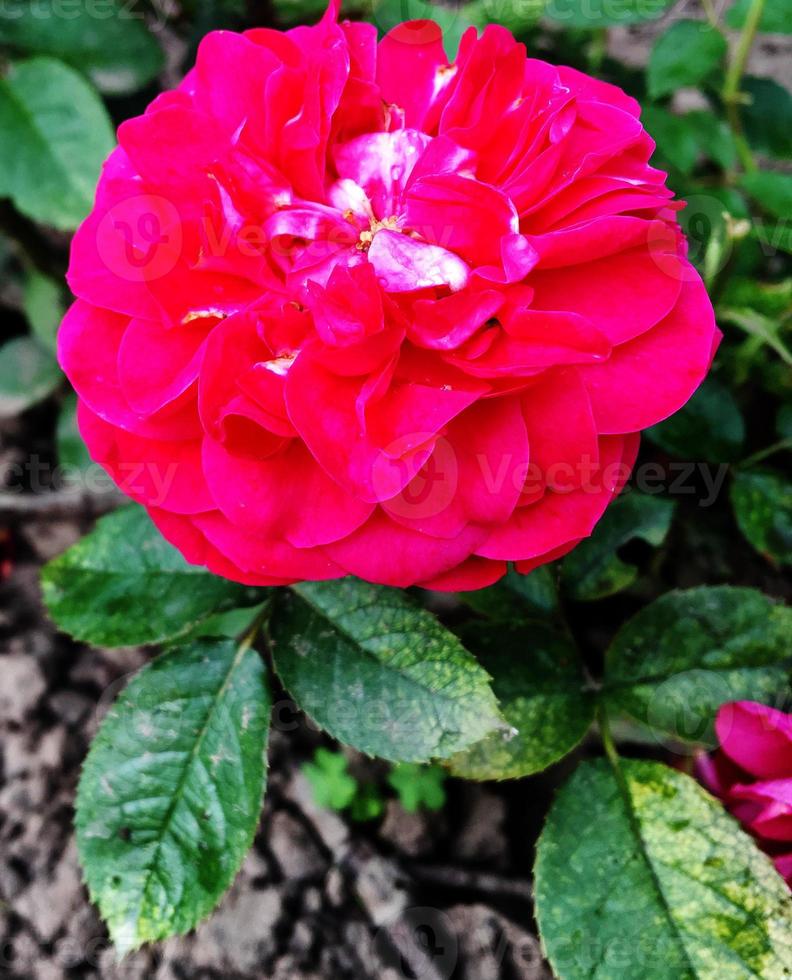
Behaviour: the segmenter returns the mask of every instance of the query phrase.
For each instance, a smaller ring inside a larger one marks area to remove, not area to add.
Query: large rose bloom
[[[564,553],[589,533],[625,479],[637,451],[638,431],[677,411],[704,378],[719,336],[704,288],[688,261],[665,175],[648,165],[654,143],[640,126],[638,104],[614,86],[534,59],[501,27],[465,33],[456,62],[447,63],[438,26],[426,20],[400,25],[378,44],[373,25],[338,22],[333,8],[315,28],[210,33],[200,46],[196,66],[178,89],[156,98],[144,116],[125,122],[101,177],[94,209],[74,238],[69,280],[77,299],[60,328],[60,361],[80,396],[80,428],[91,452],[188,560],[232,579],[263,585],[355,575],[379,583],[468,590],[497,581],[511,560],[523,573]]]

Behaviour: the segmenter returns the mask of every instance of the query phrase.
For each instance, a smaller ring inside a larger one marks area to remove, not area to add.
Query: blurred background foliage
[[[725,337],[712,376],[682,412],[647,433],[641,459],[697,461],[728,467],[728,480],[710,519],[701,520],[700,501],[639,494],[610,512],[588,544],[565,562],[561,579],[574,599],[585,601],[641,587],[642,576],[667,560],[678,564],[668,579],[752,580],[792,564],[792,485],[788,467],[792,442],[792,101],[788,85],[792,0],[632,0],[472,0],[453,7],[412,0],[352,0],[343,6],[346,17],[371,19],[382,33],[405,19],[431,17],[441,24],[451,58],[465,29],[501,22],[526,44],[529,55],[574,66],[621,86],[641,102],[645,124],[657,142],[655,163],[668,171],[672,188],[689,203],[681,215],[693,260],[708,284]],[[191,64],[201,37],[212,28],[281,27],[317,20],[323,0],[1,0],[0,17],[0,420],[23,418],[37,448],[52,465],[56,486],[80,477],[90,464],[74,424],[74,399],[55,362],[56,329],[69,299],[64,282],[69,236],[89,210],[102,160],[113,146],[115,125],[141,111],[158,92],[175,84]],[[739,532],[758,565],[748,567],[735,543]],[[690,574],[690,562],[700,561],[704,571]]]

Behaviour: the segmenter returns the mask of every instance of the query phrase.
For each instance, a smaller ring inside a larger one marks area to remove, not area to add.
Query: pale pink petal
[[[448,286],[453,292],[462,289],[468,282],[469,268],[461,258],[444,248],[437,245],[424,243],[400,233],[384,229],[376,232],[368,252],[368,257],[384,290],[388,292],[411,292],[435,286]]]

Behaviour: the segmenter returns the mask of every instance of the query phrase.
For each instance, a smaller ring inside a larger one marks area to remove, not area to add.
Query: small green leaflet
[[[779,473],[768,471],[739,471],[735,475],[731,490],[731,499],[737,522],[743,534],[755,549],[773,563],[788,566],[792,565],[792,481]]]
[[[59,627],[81,641],[107,646],[119,646],[161,642],[182,635],[213,614],[242,605],[253,605],[262,598],[262,592],[222,579],[188,563],[159,533],[141,507],[134,505],[120,509],[98,521],[95,530],[46,566],[42,573],[43,598],[50,615]]]
[[[654,547],[659,547],[666,538],[672,522],[675,506],[672,500],[633,491],[621,496],[609,507],[589,538],[580,543],[562,563],[562,584],[569,595],[579,601],[591,601],[612,595],[632,584],[638,578],[638,569],[618,558],[617,549],[637,538]]]
[[[440,810],[445,805],[446,797],[444,786],[446,775],[443,769],[434,765],[421,765],[413,763],[400,763],[393,768],[388,777],[388,783],[397,793],[402,806],[408,813],[415,813],[422,809],[433,811]]]
[[[544,946],[555,973],[566,980],[633,980],[742,980],[749,977],[778,980],[792,976],[792,897],[771,862],[714,799],[688,776],[655,762],[622,760],[618,776],[605,760],[583,763],[559,793],[538,844],[535,872],[536,913]]]
[[[341,811],[350,806],[358,792],[358,782],[348,773],[348,761],[342,752],[334,752],[320,747],[315,753],[313,761],[304,765],[302,770],[311,786],[314,800],[318,806],[337,811]]]
[[[448,761],[452,775],[479,780],[520,778],[538,772],[564,756],[580,742],[593,721],[594,703],[593,694],[585,690],[586,682],[578,653],[570,640],[544,624],[531,622],[522,624],[500,624],[496,627],[483,623],[468,624],[461,635],[467,646],[478,654],[482,664],[493,676],[493,687],[505,719],[513,731],[495,732]]]
[[[715,715],[722,702],[741,699],[772,702],[788,689],[792,655],[789,639],[792,634],[792,611],[754,589],[720,586],[670,592],[640,611],[620,629],[606,654],[604,696],[613,715],[622,712],[654,731],[681,741],[714,743],[713,726]]]
[[[259,818],[266,775],[265,755],[271,703],[260,656],[244,645],[206,640],[171,650],[147,665],[130,683],[104,719],[84,765],[77,798],[76,823],[79,854],[92,900],[98,905],[120,955],[152,941],[187,932],[210,913],[234,879],[253,840]]]
[[[301,709],[338,740],[368,754],[395,761],[421,762],[446,757],[477,741],[502,723],[488,675],[460,642],[431,615],[398,590],[372,585],[351,578],[332,582],[300,584],[279,592],[270,624],[276,670]]]
[[[0,197],[10,197],[21,212],[31,219],[65,231],[75,229],[91,208],[102,162],[113,148],[114,140],[111,122],[98,95],[81,75],[60,61],[45,56],[12,64],[8,74],[0,79],[0,132],[4,135],[0,144]]]
[[[12,417],[38,403],[51,394],[62,381],[63,376],[53,355],[33,337],[25,336],[12,339],[0,347],[0,418]]]

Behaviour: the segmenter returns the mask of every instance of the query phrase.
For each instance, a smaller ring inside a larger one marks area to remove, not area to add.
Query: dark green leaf
[[[639,612],[620,629],[606,654],[605,695],[610,708],[624,713],[654,730],[682,741],[713,743],[713,723],[718,707],[728,700],[773,701],[787,686],[792,657],[789,639],[792,629],[792,611],[753,589],[719,586],[669,592]]]
[[[593,980],[597,978],[657,980],[719,980],[754,977],[781,980],[792,972],[792,898],[770,861],[717,803],[689,777],[655,762],[623,760],[621,780],[605,761],[585,762],[560,791],[538,844],[535,878],[537,917],[544,945],[556,975],[568,980]]]
[[[636,23],[658,19],[673,4],[674,0],[549,0],[546,9],[546,16],[566,27],[595,29],[614,25]]]
[[[478,780],[519,778],[542,770],[568,753],[583,737],[593,721],[594,703],[591,694],[585,691],[585,680],[580,659],[574,646],[567,638],[541,623],[492,626],[483,622],[466,625],[463,636],[469,647],[478,654],[483,665],[493,676],[493,686],[505,719],[512,731],[496,732],[451,759],[448,766],[454,775]]]
[[[251,844],[259,818],[265,781],[265,754],[271,704],[261,659],[255,651],[226,641],[203,641],[169,651],[148,665],[133,679],[104,720],[83,768],[77,800],[76,821],[78,848],[92,900],[98,905],[120,954],[144,944],[189,931],[212,910],[235,877]]]
[[[32,219],[65,230],[74,229],[90,210],[101,165],[113,146],[114,140],[110,120],[99,97],[82,76],[64,64],[51,58],[40,57],[13,64],[8,74],[0,80],[0,131],[4,135],[0,145],[0,196],[10,197],[18,209]]]
[[[487,674],[453,634],[398,590],[375,586],[351,578],[335,582],[298,584],[279,595],[271,625],[276,666],[283,682],[301,708],[334,737],[363,752],[395,761],[422,761],[446,757],[480,739],[502,722]]]
[[[130,505],[102,518],[94,531],[45,567],[42,574],[43,597],[52,618],[64,630],[80,640],[106,646],[117,646],[160,642],[186,633],[212,614],[240,605],[253,604],[261,599],[261,592],[224,580],[188,563],[158,532],[142,508]]]
[[[29,271],[25,283],[23,299],[25,314],[34,334],[41,344],[54,355],[57,349],[56,334],[64,312],[63,297],[58,283],[34,269]]]
[[[736,518],[741,531],[756,550],[772,561],[784,565],[792,565],[792,481],[778,473],[748,471],[736,473],[731,492],[731,498]]]
[[[759,31],[767,33],[792,33],[792,11],[788,0],[766,0],[759,25]],[[725,18],[726,24],[733,29],[742,29],[752,0],[738,0],[727,12]]]
[[[735,461],[741,453],[745,436],[745,427],[741,413],[730,391],[713,378],[708,378],[683,408],[670,418],[646,431],[647,437],[667,452],[686,460],[704,459],[718,463]]]
[[[792,156],[792,96],[786,88],[771,79],[748,76],[742,80],[741,89],[750,97],[750,102],[741,108],[741,115],[746,134],[752,147],[759,152],[785,160]]]
[[[66,17],[63,13],[63,4],[55,0],[6,0],[0,7],[0,43],[26,55],[49,55],[57,58],[86,74],[101,91],[113,95],[131,92],[150,82],[163,67],[164,60],[162,49],[147,28],[139,8],[119,0],[102,0],[101,16],[82,3],[71,6]]]
[[[59,385],[63,377],[55,358],[35,338],[25,336],[13,339],[0,347],[0,418],[11,417],[38,403],[52,393]]]
[[[486,588],[459,594],[459,598],[474,610],[492,619],[505,622],[513,622],[527,619],[551,617],[558,609],[558,592],[554,572],[547,566],[542,566],[527,575],[521,575],[512,569],[496,584]]]
[[[671,526],[675,505],[673,501],[661,497],[638,493],[633,491],[618,498],[607,510],[590,537],[581,542],[562,563],[562,583],[570,596],[579,601],[590,601],[610,596],[632,584],[638,576],[638,568],[619,559],[618,549],[634,539],[639,539],[654,547],[662,544]]]
[[[697,86],[721,65],[727,49],[726,40],[722,34],[703,20],[681,20],[672,24],[654,43],[650,56],[647,71],[648,94],[653,98],[660,98],[686,86]]]

